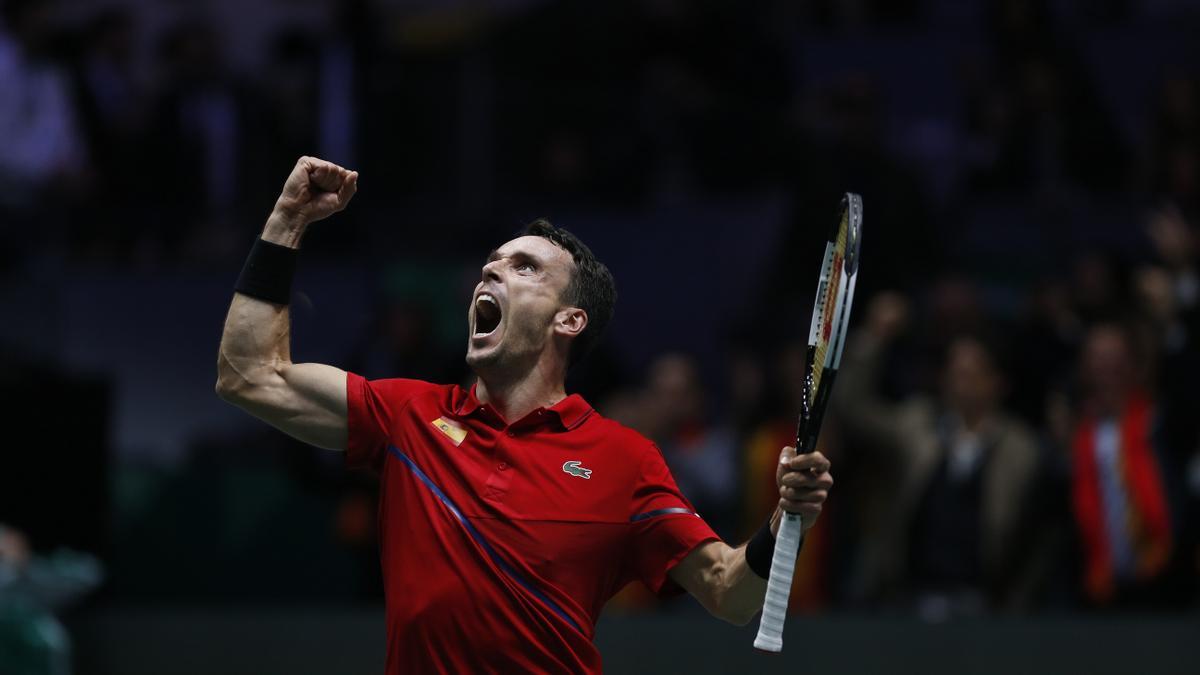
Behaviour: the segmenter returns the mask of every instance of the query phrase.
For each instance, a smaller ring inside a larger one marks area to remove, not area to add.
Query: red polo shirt
[[[373,467],[381,476],[380,524],[381,558],[387,607],[388,673],[600,673],[601,659],[592,642],[595,622],[605,603],[628,582],[640,580],[656,593],[675,590],[666,573],[699,544],[718,538],[680,493],[656,446],[637,433],[597,414],[578,394],[509,424],[489,405],[479,403],[472,390],[405,379],[369,380],[348,374],[348,464]]]

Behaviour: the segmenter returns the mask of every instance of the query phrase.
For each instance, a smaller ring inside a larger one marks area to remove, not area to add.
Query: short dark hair
[[[588,317],[588,324],[571,345],[568,366],[574,366],[595,347],[612,316],[617,296],[613,276],[609,270],[578,237],[566,230],[556,227],[548,220],[539,218],[528,225],[524,231],[525,235],[545,238],[571,254],[575,267],[563,296],[565,301],[584,310]]]
[[[950,364],[954,349],[957,345],[968,343],[979,347],[984,354],[988,367],[997,374],[1003,375],[1009,372],[1013,366],[1010,362],[1009,354],[993,334],[982,329],[957,331],[950,334],[940,346],[938,355],[940,371],[944,371]]]

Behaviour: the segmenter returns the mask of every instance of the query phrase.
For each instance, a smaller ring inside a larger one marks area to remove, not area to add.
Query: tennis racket
[[[840,362],[857,276],[862,220],[862,200],[858,194],[846,193],[841,202],[841,215],[827,242],[809,331],[805,382],[795,444],[797,454],[815,451],[823,416]],[[778,532],[759,629],[753,647],[770,652],[781,652],[782,635],[802,529],[800,514],[785,513]]]

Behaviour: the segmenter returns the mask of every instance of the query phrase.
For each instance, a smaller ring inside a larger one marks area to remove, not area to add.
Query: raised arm
[[[220,397],[298,439],[323,448],[344,450],[347,442],[346,372],[326,364],[292,364],[290,350],[290,316],[287,302],[273,302],[235,291],[226,320],[219,350],[216,390]],[[316,158],[302,157],[292,170],[261,235],[263,242],[297,250],[307,225],[344,209],[356,191],[357,173]],[[285,250],[275,250],[278,258],[295,254]],[[248,266],[255,265],[255,252]]]
[[[801,514],[805,533],[814,524],[822,509],[822,505],[833,483],[829,461],[819,452],[801,455],[794,455],[794,447],[783,448],[776,477],[781,499],[769,521],[769,537],[764,530],[742,546],[732,547],[722,541],[712,541],[699,546],[670,571],[671,578],[692,595],[714,616],[738,625],[747,624],[762,608],[774,542],[784,510]]]
[[[898,436],[902,414],[901,406],[886,400],[881,391],[879,381],[887,346],[903,331],[908,319],[908,304],[902,295],[890,291],[879,294],[867,308],[865,329],[847,344],[837,382],[830,404],[850,434],[865,441],[864,450],[876,449],[880,452],[894,452],[898,447]]]

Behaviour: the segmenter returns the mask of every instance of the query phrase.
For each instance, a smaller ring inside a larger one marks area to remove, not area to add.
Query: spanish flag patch
[[[467,430],[457,424],[442,417],[440,417],[432,421],[432,425],[449,438],[455,446],[460,445],[467,435]]]

